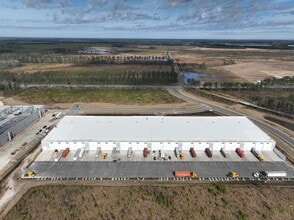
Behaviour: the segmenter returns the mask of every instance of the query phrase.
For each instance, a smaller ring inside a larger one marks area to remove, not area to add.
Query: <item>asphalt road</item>
[[[176,95],[184,100],[194,103],[201,103],[201,104],[209,106],[212,110],[224,115],[237,116],[245,116],[237,112],[227,109],[214,105],[198,100],[194,97],[192,96],[188,96],[180,89],[170,89],[170,91]],[[251,120],[258,126],[264,129],[270,133],[274,136],[276,136],[289,145],[293,148],[294,148],[294,139],[283,132],[275,128],[270,125],[250,117],[247,117]]]
[[[292,178],[294,174],[294,169],[283,162],[262,162],[264,163],[253,161],[240,162],[234,161],[230,162],[224,161],[165,161],[161,162],[157,161],[156,162],[152,161],[148,162],[144,161],[122,161],[118,162],[106,161],[61,161],[57,162],[49,161],[35,161],[32,166],[31,169],[35,171],[38,177],[49,178],[55,177],[62,178],[94,178],[92,177],[101,178],[138,178],[136,177],[145,178],[158,178],[173,177],[173,171],[178,170],[196,171],[199,177],[226,177],[229,171],[234,171],[238,172],[240,177],[252,177],[252,172],[263,171],[287,171],[287,176]]]

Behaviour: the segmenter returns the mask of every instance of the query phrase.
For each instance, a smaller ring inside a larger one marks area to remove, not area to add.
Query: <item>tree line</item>
[[[262,107],[276,111],[283,113],[283,114],[294,115],[294,94],[290,94],[286,96],[280,96],[276,97],[272,96],[267,96],[256,94],[249,97],[249,101],[258,106]]]
[[[278,89],[289,88],[293,87],[294,89],[294,77],[292,76],[284,76],[286,77],[278,78],[272,77],[268,77],[263,80],[258,81],[254,83],[248,82],[216,82],[218,81],[213,82],[209,81],[210,82],[202,82],[198,80],[192,79],[188,80],[188,84],[191,85],[200,86],[204,88],[205,89],[216,89],[228,91],[233,90],[251,90],[260,91],[270,89]]]
[[[0,80],[2,87],[7,90],[14,89],[18,87],[22,84],[48,84],[81,85],[93,85],[97,84],[106,85],[114,84],[119,85],[165,85],[174,84],[178,82],[177,73],[173,72],[165,71],[144,71],[140,72],[132,71],[91,71],[56,71],[38,72],[30,74],[23,74],[7,72],[0,72]]]
[[[93,55],[61,55],[41,53],[17,53],[13,54],[0,54],[0,60],[5,61],[9,61],[13,60],[17,61],[21,63],[64,63],[68,64],[68,63],[84,65],[91,64],[150,64],[167,65],[171,65],[171,62],[167,56],[117,56],[113,55],[113,56],[107,55],[109,56]]]

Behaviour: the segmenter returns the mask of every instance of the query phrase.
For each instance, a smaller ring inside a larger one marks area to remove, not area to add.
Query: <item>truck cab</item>
[[[239,176],[237,172],[233,171],[231,172],[229,172],[228,176],[231,177],[233,177],[234,178]]]
[[[196,172],[191,172],[191,177],[196,178],[198,175]]]
[[[184,153],[180,153],[179,157],[181,158],[179,159],[184,159]]]
[[[36,176],[36,172],[32,171],[30,171],[26,173],[25,176],[28,177],[35,177]]]

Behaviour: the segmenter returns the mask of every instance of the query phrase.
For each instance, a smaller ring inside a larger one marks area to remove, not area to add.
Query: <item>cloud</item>
[[[188,33],[209,32],[213,33],[217,32],[222,33],[240,32],[245,33],[245,31],[252,32],[272,31],[279,33],[279,30],[284,32],[293,33],[294,29],[294,0],[278,0],[274,1],[254,0],[188,0],[145,0],[141,1],[131,0],[25,0],[0,0],[0,21],[7,26],[6,29],[10,29],[8,23],[12,26],[37,27],[41,28],[47,25],[49,28],[66,26],[68,29],[78,27],[85,32],[90,29],[93,32],[98,29],[116,32],[115,28],[132,34],[134,30],[151,33],[153,30],[159,37],[161,32],[168,32],[184,36]],[[2,26],[1,33],[5,29]],[[9,22],[4,19],[10,19]]]
[[[148,20],[160,20],[161,18],[155,15],[150,15],[142,13],[138,13],[130,11],[117,11],[113,12],[107,13],[101,16],[97,15],[75,14],[70,14],[65,16],[61,16],[58,14],[53,15],[53,21],[56,23],[79,24],[102,23],[107,23],[113,21],[119,21],[119,22],[123,21],[127,21]]]
[[[64,8],[70,5],[70,2],[67,0],[23,0],[23,3],[26,7],[40,9],[45,9],[60,8]]]
[[[193,1],[191,0],[168,0],[161,6],[164,8],[173,8],[185,5],[188,3],[190,3]]]
[[[66,10],[61,13],[55,13],[53,16],[53,21],[56,23],[79,24],[96,23],[107,23],[113,21],[119,21],[117,22],[126,21],[149,20],[161,20],[161,17],[154,13],[143,12],[140,8],[128,4],[128,2],[116,2],[108,6],[108,9],[101,9],[109,2],[106,0],[90,0],[86,6],[87,7],[76,9],[72,9]]]
[[[265,5],[264,1],[259,0],[251,1],[246,2],[246,4],[242,3],[231,0],[227,0],[215,4],[215,2],[209,1],[203,2],[196,6],[188,10],[183,14],[178,14],[177,21],[183,25],[191,26],[195,29],[204,28],[207,30],[230,30],[248,28],[254,28],[252,29],[260,28],[273,27],[281,25],[290,27],[292,22],[294,25],[294,17],[285,19],[284,19],[280,12],[289,6],[294,5],[294,3],[289,2],[286,4],[279,4],[276,2],[267,2]],[[205,25],[202,27],[203,23]]]

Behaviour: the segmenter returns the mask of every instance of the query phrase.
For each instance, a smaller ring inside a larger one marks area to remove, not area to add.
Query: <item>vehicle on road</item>
[[[234,178],[239,177],[239,174],[237,172],[233,171],[232,171],[228,173],[228,177],[233,177]]]
[[[25,175],[27,177],[35,177],[36,176],[36,172],[32,171],[28,171]]]
[[[252,174],[254,176],[252,177],[258,178],[260,176],[258,172],[256,172]]]
[[[175,177],[191,177],[196,178],[198,176],[196,172],[192,171],[175,171],[173,172]]]
[[[284,171],[263,171],[265,172],[261,172],[263,173],[265,177],[269,178],[270,177],[286,177],[287,175],[288,174]]]

